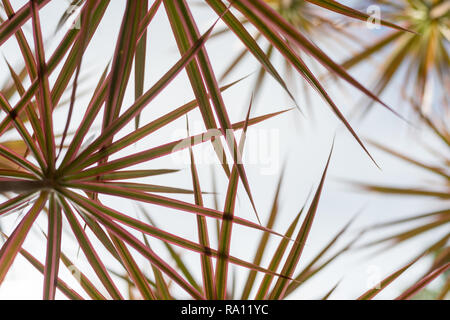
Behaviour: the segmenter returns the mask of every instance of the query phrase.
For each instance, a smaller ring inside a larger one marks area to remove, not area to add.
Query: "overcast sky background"
[[[429,176],[374,149],[369,149],[383,170],[377,169],[360,147],[321,99],[310,90],[312,99],[307,107],[301,90],[296,95],[305,116],[294,110],[250,128],[247,149],[254,154],[261,154],[258,161],[246,164],[246,169],[256,206],[263,221],[267,220],[276,185],[284,163],[286,173],[280,196],[280,215],[274,227],[275,231],[284,232],[305,202],[311,189],[316,187],[322,172],[335,135],[335,146],[321,202],[298,271],[356,214],[360,213],[349,234],[340,241],[337,247],[344,245],[364,226],[397,218],[444,208],[440,201],[412,198],[384,197],[356,191],[344,181],[361,181],[387,184],[419,186],[434,180],[435,176]],[[408,243],[374,256],[375,250],[348,253],[315,277],[289,298],[294,299],[312,299],[320,297],[341,281],[332,298],[339,299],[354,299],[368,289],[368,285],[377,275],[382,278],[404,265],[437,238],[436,234],[428,234]],[[89,46],[83,60],[82,76],[86,79],[79,91],[86,89],[89,93],[77,99],[72,128],[79,124],[99,76],[110,60],[113,53],[124,7],[124,1],[111,1],[105,16]],[[374,109],[364,121],[350,121],[361,136],[385,143],[420,159],[430,160],[419,142],[425,140],[429,146],[440,148],[440,144],[421,128],[413,128],[377,104]],[[149,88],[180,58],[162,5],[149,28],[145,89]],[[24,298],[29,299],[42,299],[42,275],[22,258],[18,257],[0,289],[0,299]],[[241,121],[248,106],[258,67],[257,62],[251,56],[223,82],[227,83],[250,74],[250,76],[224,93],[225,102],[232,122]],[[143,111],[141,123],[147,123],[193,99],[193,94],[184,71]],[[159,226],[170,232],[197,241],[194,215],[149,205],[148,209]],[[188,188],[192,188],[189,166],[178,158],[166,157],[137,166],[139,168],[178,168],[181,172],[144,180],[149,183]],[[217,75],[221,74],[242,47],[236,37],[231,34],[207,41],[206,46]],[[294,106],[276,82],[268,78],[261,93],[252,107],[255,116],[286,109]],[[59,18],[66,8],[66,1],[54,1],[40,11],[46,43],[47,58],[66,30],[54,31]],[[114,157],[166,143],[183,136],[187,120],[183,117],[120,153]],[[260,233],[237,226],[233,230],[232,255],[248,260],[252,259]],[[326,85],[337,104],[347,115],[361,99],[361,95],[348,85],[339,86],[327,81]],[[428,260],[416,264],[377,297],[390,299],[421,276],[429,266]],[[215,173],[219,188],[220,208],[226,193],[226,178],[219,165],[198,164],[201,186],[204,191],[212,191],[211,172]],[[63,234],[63,250],[86,274],[92,274],[70,231]],[[45,241],[39,228],[34,227],[23,246],[43,262],[45,257]],[[369,64],[352,70],[352,74],[366,86],[375,78],[377,65],[383,62],[383,56]],[[209,9],[193,5],[194,17],[204,32],[216,20],[216,15]],[[0,49],[3,56],[18,70],[22,60],[14,40],[10,40]],[[247,219],[256,220],[244,189],[240,185],[236,214]],[[106,204],[125,213],[136,216],[136,206],[130,201],[103,197]],[[399,95],[398,88],[390,88],[382,98],[397,110],[404,110],[406,105]],[[188,114],[192,133],[203,132],[201,114],[196,110]],[[9,234],[17,224],[18,213],[0,219],[3,230]],[[336,47],[323,45],[320,39],[313,39],[329,54],[338,60],[344,58],[346,53]],[[55,131],[62,132],[66,117],[65,108],[54,113]],[[186,252],[184,257],[197,273],[200,269],[199,255]],[[232,267],[231,271],[237,273],[238,293],[244,284],[247,270]],[[133,80],[131,77],[123,109],[132,104],[134,97]],[[266,265],[279,240],[272,237],[264,261]],[[368,43],[387,29],[374,30],[360,29],[367,34]],[[80,288],[70,277],[67,270],[61,266],[61,277],[75,288]],[[0,81],[5,81],[9,75],[3,59],[0,63]],[[155,251],[165,258],[167,254],[159,241],[152,241]],[[48,227],[44,214],[36,222],[43,231]],[[23,29],[32,45],[31,26],[28,22]],[[181,200],[193,202],[192,195],[174,195]],[[212,196],[205,196],[205,206],[213,207]],[[16,10],[26,2],[15,0],[11,3]],[[111,258],[106,258],[113,270],[120,270]],[[132,131],[134,123],[125,128],[119,136]],[[204,148],[196,147],[195,152],[199,155],[206,152]],[[283,61],[279,59],[274,63],[283,70]],[[100,253],[107,255],[98,243],[94,242]],[[303,84],[298,77],[293,80],[302,88]],[[214,224],[210,223],[210,234],[214,236]],[[137,255],[138,261],[145,265],[145,259]],[[376,234],[375,239],[391,233],[387,233]],[[357,47],[347,46],[348,50],[356,51]],[[334,39],[321,39],[332,44]],[[58,298],[65,297],[58,292]]]

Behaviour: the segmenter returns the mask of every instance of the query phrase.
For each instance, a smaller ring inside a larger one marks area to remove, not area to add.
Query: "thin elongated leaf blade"
[[[311,3],[329,10],[336,12],[340,14],[366,22],[370,20],[370,16],[364,13],[342,4],[336,1],[332,0],[305,0]],[[403,31],[412,32],[412,31],[402,27],[390,22],[386,21],[383,19],[379,19],[379,23],[384,26]]]
[[[310,231],[311,229],[318,206],[321,194],[325,180],[333,149],[331,149],[327,163],[323,172],[322,177],[306,216],[298,233],[295,241],[281,273],[288,277],[292,276],[297,266]],[[284,297],[288,286],[290,282],[285,278],[280,278],[275,285],[270,296],[271,300],[279,299]]]
[[[43,208],[47,200],[47,193],[43,192],[39,197],[25,216],[21,220],[21,221],[9,237],[0,250],[0,284],[2,283],[15,258],[19,252],[24,241],[28,233],[37,217]]]
[[[58,278],[61,247],[62,221],[61,210],[55,199],[53,193],[51,196],[50,194],[48,216],[47,249],[45,266],[44,271],[44,291],[43,298],[46,300],[54,300]]]
[[[123,298],[115,284],[110,276],[107,271],[102,261],[93,247],[91,243],[72,210],[68,202],[63,197],[59,197],[59,201],[64,211],[66,217],[74,233],[77,238],[79,244],[90,264],[100,280],[107,290],[110,295],[114,299],[122,300]]]
[[[445,272],[450,268],[450,262],[434,270],[430,273],[428,274],[412,286],[406,290],[400,295],[395,299],[397,300],[406,300],[411,298],[421,290],[429,283],[439,276],[440,275]]]
[[[275,251],[268,268],[271,271],[276,271],[283,257],[288,246],[289,242],[286,238],[290,238],[293,234],[303,211],[303,207],[293,220],[289,226],[285,234],[286,239],[281,239],[280,243]],[[254,300],[261,300],[265,298],[268,293],[269,289],[274,277],[271,275],[265,275],[260,285],[257,293]]]
[[[372,288],[367,291],[358,298],[358,300],[371,300],[377,295],[391,283],[401,275],[421,257],[420,255],[419,257],[410,262],[406,265],[395,272],[391,274],[384,279],[378,284]]]
[[[271,210],[268,221],[265,228],[272,229],[278,215],[279,211],[279,200],[278,200],[284,172],[284,168],[282,172],[279,179],[272,204]],[[269,234],[266,233],[261,236],[253,261],[254,264],[260,265],[269,239]],[[247,300],[249,297],[255,281],[257,273],[252,270],[249,274],[245,284],[241,298],[241,300]]]

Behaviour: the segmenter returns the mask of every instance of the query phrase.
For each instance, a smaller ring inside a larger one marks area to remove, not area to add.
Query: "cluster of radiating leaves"
[[[127,1],[115,47],[110,64],[99,79],[87,107],[75,106],[84,53],[103,18],[110,1],[102,0],[74,1],[80,7],[79,16],[80,28],[69,28],[52,54],[46,52],[41,28],[40,9],[51,4],[51,0],[31,0],[20,8],[14,8],[8,0],[1,0],[6,18],[0,25],[0,44],[17,40],[24,65],[17,74],[11,66],[11,80],[2,89],[0,96],[1,117],[0,136],[13,129],[18,139],[0,144],[2,202],[0,206],[0,216],[16,212],[18,208],[25,209],[25,213],[0,249],[0,284],[4,280],[17,255],[21,254],[44,275],[43,298],[54,299],[57,288],[70,299],[123,299],[125,294],[118,289],[117,277],[130,283],[129,298],[172,299],[171,283],[175,284],[193,299],[223,299],[237,296],[227,286],[230,279],[229,265],[234,264],[250,270],[242,298],[249,298],[254,289],[257,299],[283,299],[348,249],[351,243],[327,260],[321,260],[347,228],[340,231],[309,265],[300,272],[296,270],[316,214],[331,154],[310,204],[300,211],[284,235],[271,229],[277,214],[278,191],[266,226],[241,218],[234,213],[238,186],[240,182],[256,212],[249,182],[241,160],[245,134],[238,145],[234,133],[281,114],[287,109],[250,119],[250,107],[245,121],[231,123],[222,94],[230,85],[220,86],[212,68],[211,59],[204,45],[212,33],[214,26],[201,35],[187,1],[145,0]],[[264,69],[288,92],[284,80],[270,62],[270,56],[263,51],[238,18],[237,13],[254,26],[287,61],[323,98],[363,148],[367,151],[357,135],[316,77],[298,54],[300,50],[376,101],[382,102],[309,40],[292,20],[284,17],[262,0],[234,0],[231,11],[222,0],[206,0],[208,5],[256,58]],[[146,32],[157,10],[165,11],[180,53],[180,59],[148,89],[144,88],[146,64]],[[147,220],[134,218],[102,203],[102,195],[170,208],[180,214],[189,213],[196,216],[198,228],[198,243],[156,227],[147,213]],[[202,192],[191,142],[210,144],[221,160],[227,148],[233,156],[221,165],[228,178],[226,198],[223,208],[210,209],[204,206]],[[205,134],[197,135],[110,159],[115,154],[198,108],[201,112],[206,130],[214,129],[224,135],[232,131],[231,140]],[[178,151],[180,144],[190,151],[193,190],[135,182],[139,178],[172,173],[169,169],[146,169],[136,170],[132,167]],[[178,74],[186,70],[195,99],[152,121],[141,124],[139,115]],[[253,263],[231,256],[232,227],[236,224],[258,230],[262,236]],[[41,262],[21,247],[39,215],[47,215],[45,263]],[[61,249],[62,233],[66,228],[72,232],[101,286],[77,268]],[[173,247],[198,253],[201,260],[201,282],[196,281],[189,267]],[[361,20],[368,19],[366,15],[333,1],[311,1],[312,4]],[[106,261],[94,246],[91,233],[123,268],[123,273],[114,272],[107,267]],[[60,262],[76,274],[84,293],[77,292],[59,277]],[[67,123],[62,133],[54,132],[53,111],[67,103]],[[278,237],[279,244],[268,267],[261,266],[261,261],[269,236]],[[163,240],[175,263],[175,267],[152,249],[147,237]],[[218,249],[212,247],[205,217],[216,219],[218,228]],[[449,266],[445,265],[431,273],[409,290],[414,293]],[[135,100],[130,104],[124,99],[134,65]],[[70,135],[68,131],[74,110],[85,113],[82,121]],[[194,204],[158,193],[186,193],[194,195]],[[86,139],[96,119],[101,119],[101,134],[92,140]],[[415,260],[380,283],[383,289],[410,266]],[[147,259],[151,266],[152,276],[136,260],[137,254]],[[33,43],[29,43],[23,29],[26,22],[31,24]],[[370,299],[381,290],[373,289],[362,295],[361,299]],[[136,131],[125,134],[122,129],[134,121]],[[264,273],[262,281],[256,287],[255,274]],[[143,237],[142,241],[129,230],[137,230]],[[383,20],[384,25],[406,31]],[[65,14],[61,19],[59,26],[70,17]],[[299,231],[294,231],[301,217],[302,221]],[[70,97],[68,101],[61,99],[66,92]],[[12,97],[17,97],[17,102],[11,106]]]
[[[405,98],[413,97],[424,113],[448,119],[449,109],[449,101],[447,92],[450,85],[449,69],[450,65],[450,3],[446,0],[401,0],[397,1],[371,0],[367,5],[375,5],[379,7],[382,17],[397,22],[415,33],[406,33],[398,31],[387,32],[377,40],[372,42],[363,50],[342,63],[343,68],[349,69],[364,63],[377,56],[383,57],[373,87],[374,93],[380,95],[390,86],[397,86],[398,82],[402,83],[399,90]],[[400,80],[396,79],[399,74]]]
[[[426,233],[434,236],[434,240],[422,254],[433,254],[434,262],[429,271],[430,273],[446,264],[450,259],[450,248],[448,244],[450,235],[447,231],[450,224],[450,209],[447,204],[450,197],[450,179],[449,170],[450,160],[449,156],[450,138],[447,124],[437,120],[432,120],[421,112],[417,105],[412,104],[420,118],[420,124],[434,137],[433,146],[427,144],[422,147],[423,151],[429,153],[436,163],[431,164],[415,158],[379,143],[371,141],[372,145],[400,161],[439,179],[440,183],[433,179],[425,180],[422,187],[372,184],[361,184],[360,187],[368,191],[388,196],[388,195],[405,197],[406,202],[409,197],[437,200],[444,207],[440,210],[414,215],[400,219],[395,219],[379,224],[370,227],[370,232],[375,232],[395,226],[402,226],[401,232],[367,243],[362,247],[368,247],[380,245],[385,245],[385,248],[390,248],[421,236]],[[444,299],[448,293],[450,279],[447,273],[443,288],[434,296]],[[411,227],[411,223],[416,225]]]

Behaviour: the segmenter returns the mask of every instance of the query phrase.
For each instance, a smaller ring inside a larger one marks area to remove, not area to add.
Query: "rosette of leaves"
[[[349,69],[361,64],[374,57],[381,56],[383,60],[372,88],[374,93],[380,96],[388,87],[393,86],[399,81],[403,84],[400,90],[407,99],[411,97],[415,100],[415,104],[419,105],[424,113],[448,119],[449,103],[447,91],[450,84],[449,71],[450,59],[449,55],[450,27],[450,3],[446,0],[407,0],[395,1],[373,0],[368,4],[377,5],[383,18],[390,19],[415,32],[407,33],[395,31],[389,31],[357,54],[353,55],[341,65],[345,68]],[[396,79],[397,75],[401,79]]]

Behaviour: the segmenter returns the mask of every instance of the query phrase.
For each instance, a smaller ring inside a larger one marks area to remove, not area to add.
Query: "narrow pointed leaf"
[[[286,238],[290,238],[293,234],[298,223],[300,217],[303,211],[303,207],[302,209],[291,223],[288,228],[285,234],[285,238],[280,240],[280,242],[277,248],[274,253],[269,265],[268,270],[272,271],[276,271],[283,257],[288,246],[289,242]],[[265,275],[260,285],[257,293],[254,300],[261,300],[265,298],[268,293],[271,284],[274,277],[271,275]]]
[[[125,266],[131,278],[141,294],[144,299],[149,300],[155,300],[156,298],[147,281],[141,270],[132,256],[125,244],[125,243],[115,236],[112,236],[112,239],[117,249],[117,250],[125,264]]]
[[[201,254],[201,260],[202,272],[203,288],[206,297],[209,301],[216,298],[215,279],[211,257],[205,254]],[[195,204],[203,207],[203,200],[201,188],[197,171],[195,159],[194,154],[192,148],[189,148],[190,157],[191,163],[191,173],[194,192]],[[198,215],[197,218],[197,230],[199,239],[199,243],[205,248],[210,248],[210,243],[207,224],[206,218],[202,216]]]
[[[445,272],[450,268],[450,262],[449,262],[439,268],[435,269],[420,280],[401,294],[401,295],[396,298],[396,300],[406,300],[411,298],[421,290],[429,283],[439,276],[440,275]]]
[[[279,212],[279,199],[280,190],[283,178],[283,172],[279,179],[272,204],[270,215],[265,228],[272,229]],[[255,256],[253,260],[253,264],[260,265],[269,239],[269,234],[266,233],[261,236]],[[250,271],[245,285],[242,293],[241,300],[248,300],[249,296],[255,282],[256,276],[256,272]]]
[[[113,299],[123,300],[122,296],[114,283],[108,273],[105,267],[92,245],[85,232],[78,221],[71,208],[67,201],[63,197],[59,197],[59,201],[64,211],[66,217],[73,231],[77,238],[79,244],[90,264],[100,280]]]
[[[45,139],[44,153],[47,164],[47,168],[50,172],[54,170],[55,148],[55,144],[53,130],[53,120],[52,116],[53,108],[50,91],[48,76],[48,68],[46,64],[44,48],[41,27],[37,0],[32,0],[30,4],[31,5],[33,21],[33,33],[35,46],[37,70],[39,85],[39,100],[38,104],[40,113],[42,127],[46,133],[44,137]]]
[[[0,250],[0,284],[2,283],[17,254],[18,254],[27,235],[37,217],[43,208],[47,200],[47,193],[42,193],[25,216],[23,217],[18,225],[3,245]]]
[[[28,2],[20,8],[12,17],[5,21],[0,25],[0,46],[21,27],[25,23],[31,18],[31,4],[32,3]],[[51,1],[49,0],[36,0],[38,7],[43,7]]]
[[[72,300],[83,300],[82,296],[80,295],[67,285],[64,281],[59,278],[58,277],[56,285],[59,290],[68,298]],[[22,248],[20,251],[20,254],[41,273],[44,274],[44,265],[40,262],[26,250]]]
[[[90,298],[94,300],[107,300],[98,290],[92,282],[88,278],[84,273],[80,271],[72,261],[61,251],[61,260],[65,266],[72,274],[77,281]]]
[[[371,300],[377,295],[385,288],[396,279],[401,275],[421,257],[420,255],[419,257],[415,259],[409,263],[405,266],[401,268],[384,279],[377,285],[371,289],[370,289],[363,294],[357,299],[360,300]]]
[[[305,0],[311,3],[324,8],[352,18],[358,19],[365,22],[369,20],[370,16],[364,13],[342,4],[336,1],[332,0]],[[395,24],[384,20],[385,19],[380,19],[379,22],[381,25],[389,27],[395,29],[404,31],[413,32]]]
[[[145,76],[146,56],[147,34],[146,29],[143,33],[141,38],[137,41],[135,53],[134,77],[135,81],[135,89],[134,87],[135,101],[143,94],[144,90],[144,80]],[[146,14],[148,6],[148,0],[142,0],[141,5],[139,9],[140,12],[139,25],[141,25],[142,21]],[[138,114],[135,119],[135,129],[139,129],[139,123],[140,115]]]
[[[220,230],[219,245],[218,244],[219,259],[217,259],[215,271],[216,293],[217,299],[221,300],[226,298],[227,292],[228,268],[228,256],[230,255],[231,243],[232,229],[234,217],[235,203],[237,194],[238,182],[238,165],[234,163],[229,180],[223,213],[223,218]],[[251,100],[249,106],[239,146],[239,150],[242,155],[248,124],[253,100]]]
[[[287,277],[291,277],[295,271],[307,240],[318,206],[321,194],[325,180],[333,149],[331,149],[329,157],[320,182],[316,192],[309,209],[296,238],[296,240],[292,247],[281,273]],[[286,278],[280,278],[275,285],[270,296],[271,300],[279,299],[284,297],[289,283]]]
[[[44,271],[44,292],[43,296],[44,300],[54,300],[58,278],[59,266],[61,247],[62,221],[61,210],[54,197],[55,196],[50,194],[48,216],[47,249],[45,266]]]

